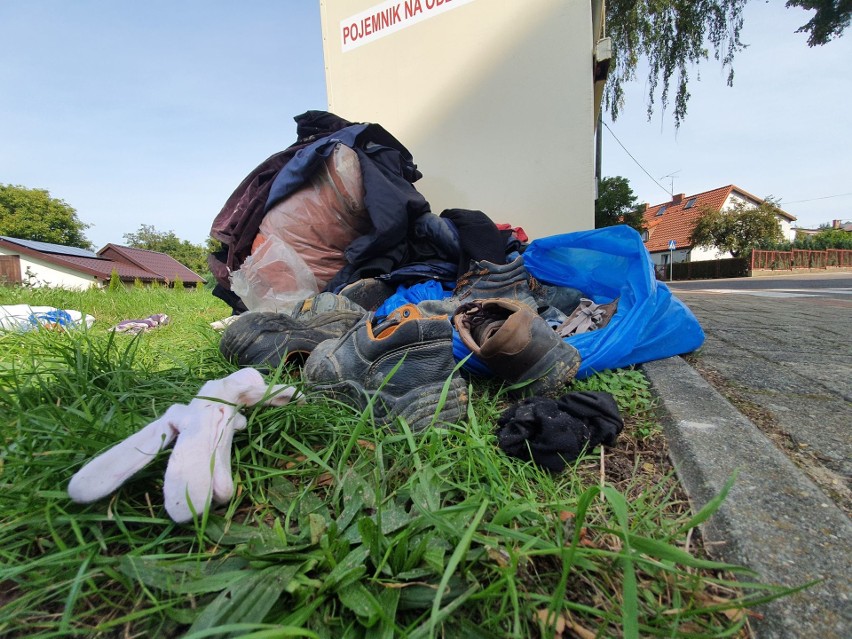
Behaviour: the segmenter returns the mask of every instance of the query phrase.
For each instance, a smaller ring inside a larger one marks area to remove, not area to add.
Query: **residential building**
[[[803,228],[799,227],[795,228],[796,237],[805,236],[809,236],[816,235],[825,230],[841,230],[852,233],[852,222],[848,221],[842,221],[838,219],[833,219],[831,225],[813,229]]]
[[[703,261],[733,257],[729,252],[721,252],[714,248],[709,248],[693,246],[689,239],[694,225],[705,210],[726,211],[740,204],[755,208],[765,201],[734,185],[728,185],[708,191],[688,196],[682,193],[674,196],[670,201],[646,207],[644,214],[646,229],[642,239],[656,266],[667,266],[670,260],[675,263],[691,261]],[[796,218],[788,213],[779,209],[778,218],[784,237],[791,241],[795,238],[795,231],[790,225]]]
[[[149,285],[154,282],[168,286],[179,278],[184,284],[193,286],[205,280],[167,254],[112,244],[108,244],[96,253],[83,249],[44,242],[0,236],[0,282],[5,283],[80,289],[109,284],[113,270],[117,272],[122,283],[129,286],[137,280]]]

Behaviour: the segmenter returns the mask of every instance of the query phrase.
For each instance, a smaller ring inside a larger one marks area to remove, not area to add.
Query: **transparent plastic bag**
[[[316,295],[319,291],[315,276],[302,257],[289,245],[277,236],[268,236],[261,243],[243,263],[239,270],[232,272],[230,276],[231,288],[241,299],[247,308],[252,311],[276,311],[286,303],[307,298]]]
[[[257,242],[276,235],[298,253],[314,275],[318,287],[322,289],[346,264],[344,251],[353,240],[369,232],[372,227],[364,202],[364,190],[359,158],[354,150],[340,143],[318,168],[307,184],[269,210],[260,225]]]

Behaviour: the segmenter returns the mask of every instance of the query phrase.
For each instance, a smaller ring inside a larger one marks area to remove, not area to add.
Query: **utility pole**
[[[599,196],[599,192],[602,175],[602,129],[603,125],[602,116],[603,109],[600,109],[598,116],[598,120],[596,130],[596,146],[595,169],[595,176],[596,180],[595,187],[595,200],[597,200]]]

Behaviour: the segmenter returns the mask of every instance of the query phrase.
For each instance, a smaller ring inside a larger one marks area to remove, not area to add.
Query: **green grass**
[[[0,635],[14,637],[365,637],[702,637],[747,636],[746,608],[781,591],[731,577],[741,569],[709,562],[690,545],[691,528],[710,513],[691,514],[667,465],[646,380],[638,371],[609,372],[576,385],[613,392],[628,423],[617,447],[584,457],[555,476],[500,453],[493,432],[497,416],[508,403],[496,384],[473,381],[467,420],[451,428],[414,435],[403,425],[394,433],[376,430],[367,416],[313,394],[305,404],[250,410],[247,429],[236,436],[232,454],[237,493],[232,502],[192,525],[176,525],[164,514],[161,491],[166,452],[107,499],[85,506],[72,503],[64,492],[70,477],[83,463],[163,413],[170,404],[188,402],[204,381],[235,370],[217,352],[219,335],[208,326],[230,310],[206,291],[135,290],[82,292],[1,289],[0,301],[82,310],[97,317],[92,329],[0,334],[0,507]],[[166,312],[172,322],[135,338],[108,331],[119,320]],[[275,381],[298,383],[298,371],[283,371]]]

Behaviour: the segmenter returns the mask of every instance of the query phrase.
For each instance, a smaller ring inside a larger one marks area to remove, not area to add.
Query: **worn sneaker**
[[[331,293],[321,293],[314,297],[292,303],[279,312],[254,311],[242,314],[227,326],[220,341],[220,352],[229,360],[241,366],[251,366],[268,370],[276,369],[282,363],[303,363],[310,353],[323,341],[340,337],[366,314],[365,310],[347,299]]]
[[[339,339],[322,343],[310,355],[304,365],[303,376],[307,386],[313,390],[330,394],[363,411],[371,405],[376,424],[391,427],[399,417],[404,419],[413,431],[420,431],[437,422],[454,423],[466,414],[467,398],[466,384],[456,370],[452,347],[453,330],[447,315],[424,317],[415,305],[408,304],[399,308],[379,324],[374,325],[372,314],[367,315]],[[399,363],[398,370],[390,374]]]
[[[532,382],[522,388],[523,394],[546,395],[564,392],[564,387],[575,377],[580,365],[580,355],[576,349],[562,340],[544,320],[524,304],[514,300],[499,298],[476,301],[464,304],[457,309],[453,321],[463,343],[499,378],[511,384]]]

